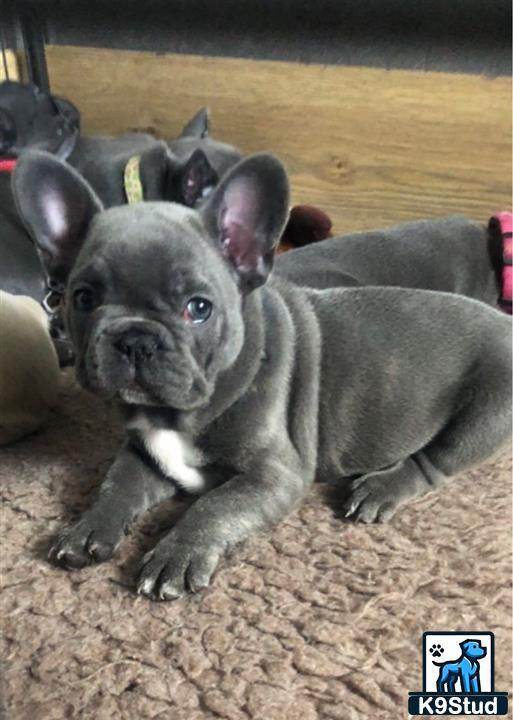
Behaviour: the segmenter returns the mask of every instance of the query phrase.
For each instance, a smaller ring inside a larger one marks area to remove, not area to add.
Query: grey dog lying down
[[[66,284],[65,309],[67,325],[77,353],[77,376],[85,389],[119,403],[126,427],[126,440],[98,492],[96,500],[74,525],[60,532],[50,556],[65,568],[77,568],[112,557],[134,517],[182,489],[200,496],[164,538],[142,560],[137,582],[138,592],[155,599],[171,599],[208,585],[220,557],[249,536],[280,521],[306,494],[314,478],[347,486],[346,514],[365,522],[388,519],[402,503],[428,492],[455,475],[486,460],[508,440],[511,421],[511,327],[509,318],[483,303],[454,294],[392,287],[330,287],[310,287],[287,271],[286,255],[272,274],[274,251],[288,214],[288,181],[283,167],[273,156],[262,154],[243,159],[222,180],[199,211],[160,201],[103,210],[93,191],[77,173],[50,155],[30,151],[20,158],[13,184],[18,206],[37,243],[49,276]],[[296,259],[302,251],[314,257],[318,246],[290,252]]]

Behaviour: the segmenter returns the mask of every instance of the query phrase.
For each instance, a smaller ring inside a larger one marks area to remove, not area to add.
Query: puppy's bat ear
[[[13,174],[12,185],[14,196],[20,215],[34,239],[49,278],[54,282],[64,284],[82,246],[93,217],[102,209],[101,202],[86,181],[71,167],[48,152],[30,150],[23,153],[18,160]]]
[[[263,153],[248,157],[231,169],[212,193],[201,213],[208,231],[218,242],[222,253],[234,267],[239,276],[242,289],[247,293],[265,282],[272,268],[275,250],[288,217],[289,209],[289,184],[285,169],[279,160],[270,154]]]
[[[194,207],[198,201],[207,196],[218,181],[218,176],[212,167],[205,153],[200,149],[196,149],[185,162],[178,159],[165,143],[159,143],[140,154],[140,175],[143,186],[145,200],[162,200],[179,203],[188,207]]]
[[[175,184],[177,192],[177,201],[189,207],[194,207],[198,201],[207,196],[218,182],[218,175],[212,167],[206,155],[201,149],[196,149],[190,157],[176,174],[176,179]]]
[[[203,107],[187,122],[182,131],[180,137],[192,137],[200,139],[208,137],[210,126],[210,115],[208,107]]]

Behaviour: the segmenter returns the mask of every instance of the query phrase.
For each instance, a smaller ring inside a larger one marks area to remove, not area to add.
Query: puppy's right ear
[[[241,289],[246,293],[265,283],[273,265],[274,254],[289,214],[289,183],[285,168],[277,158],[267,153],[260,153],[245,158],[227,172],[200,211],[207,230],[218,246],[222,254],[235,270],[238,276]]]
[[[82,246],[92,219],[102,208],[101,202],[86,181],[71,167],[48,152],[30,150],[23,153],[18,160],[13,174],[12,185],[15,200],[20,214],[35,242],[49,278],[57,284],[65,284],[70,271]]]

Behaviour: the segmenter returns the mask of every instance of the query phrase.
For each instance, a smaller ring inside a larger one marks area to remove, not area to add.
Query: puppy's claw
[[[344,517],[348,517],[353,516],[358,513],[367,496],[366,494],[360,491],[358,492],[353,492],[351,497],[346,502],[343,507],[344,510],[346,510]]]
[[[62,548],[58,551],[54,546],[49,553],[49,560],[60,567],[69,570],[77,570],[81,569],[89,564],[88,558],[75,554],[68,550]]]
[[[153,597],[153,582],[151,578],[148,578],[138,584],[137,589],[137,595],[144,595],[148,597]]]
[[[170,582],[164,582],[159,586],[158,580],[156,583],[152,578],[147,578],[140,582],[137,587],[137,594],[144,596],[152,600],[169,601],[179,599],[183,593],[174,585]]]
[[[345,519],[353,515],[356,511],[358,507],[358,503],[356,502],[352,502],[347,508],[347,504],[342,508],[346,510],[346,511],[344,515]]]

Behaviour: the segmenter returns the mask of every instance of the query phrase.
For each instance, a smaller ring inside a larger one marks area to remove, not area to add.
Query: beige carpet
[[[511,481],[508,455],[453,482],[441,493],[427,497],[405,509],[388,526],[359,526],[337,519],[317,487],[302,506],[270,536],[258,538],[222,564],[209,591],[169,604],[154,604],[132,593],[131,567],[165,521],[165,513],[138,527],[114,561],[73,574],[51,567],[45,559],[52,534],[86,505],[91,488],[99,481],[117,444],[112,418],[97,401],[78,392],[68,380],[60,410],[55,411],[46,430],[0,453],[1,490],[4,502],[1,528],[4,692],[7,717],[17,720],[60,720],[64,718],[190,720],[221,717],[229,720],[406,719],[407,692],[421,690],[421,638],[423,630],[484,629],[496,632],[496,690],[511,690]]]

